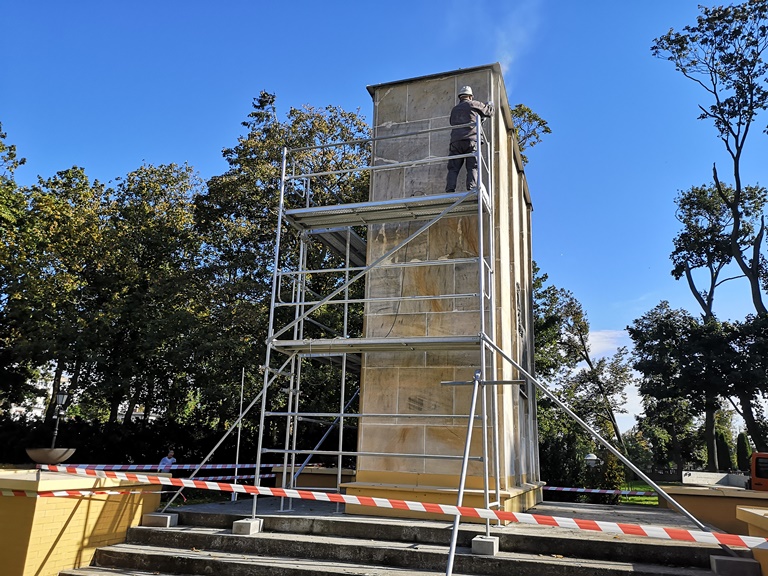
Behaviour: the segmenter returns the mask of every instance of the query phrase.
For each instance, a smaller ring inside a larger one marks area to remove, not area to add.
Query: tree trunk
[[[122,397],[114,398],[110,402],[110,410],[108,419],[108,423],[112,424],[118,421],[118,415],[119,407],[122,401]]]
[[[44,421],[48,423],[52,421],[54,413],[56,409],[56,398],[61,388],[61,380],[64,368],[64,361],[58,360],[52,385],[52,390],[51,397],[46,410]]]
[[[753,305],[757,314],[767,314],[768,310],[763,303],[760,278],[760,252],[765,231],[763,219],[758,231],[752,241],[752,248],[753,252],[751,262],[747,261],[741,247],[740,242],[742,234],[742,215],[739,155],[733,156],[735,185],[735,198],[731,201],[724,192],[718,177],[716,166],[713,164],[713,178],[717,189],[723,201],[730,209],[733,221],[730,240],[733,257],[739,267],[749,283]]]
[[[740,393],[738,397],[741,404],[743,418],[750,437],[757,451],[762,452],[768,451],[768,444],[763,436],[763,432],[754,415],[751,402],[752,399],[746,394]]]
[[[671,444],[670,455],[677,467],[675,481],[682,482],[683,474],[683,470],[685,466],[685,460],[682,454],[681,444],[676,433],[671,433]]]
[[[133,395],[129,401],[127,409],[123,419],[123,424],[127,424],[131,423],[133,414],[137,403],[136,399]]]

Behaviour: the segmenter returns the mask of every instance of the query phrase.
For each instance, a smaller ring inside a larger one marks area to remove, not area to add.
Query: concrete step
[[[85,568],[64,570],[59,572],[59,576],[159,576],[165,576],[156,571],[134,570],[118,568],[98,567],[83,567]]]
[[[550,556],[559,556],[589,560],[617,560],[641,564],[652,559],[655,564],[710,568],[710,555],[726,554],[719,546],[687,542],[618,535],[607,533],[574,530],[550,526],[537,526],[522,524],[491,527],[492,535],[499,537],[499,550],[506,552]],[[384,518],[339,515],[335,516],[310,516],[264,515],[264,532],[271,533],[317,535],[329,537],[349,537],[384,541],[449,546],[452,523],[432,521],[404,521]],[[179,522],[185,525],[226,529],[231,528],[233,522],[243,517],[238,515],[201,513],[179,511]],[[463,523],[457,540],[458,546],[469,547],[474,536],[485,534],[485,526]],[[129,538],[140,533],[131,531]]]
[[[229,553],[122,544],[99,550],[95,561],[109,563],[110,568],[95,566],[61,572],[59,576],[143,576],[147,575],[168,576],[180,574],[189,575],[244,576],[305,576],[309,575],[384,576],[435,576],[435,572],[360,565],[348,563],[328,562],[263,555]]]
[[[249,536],[235,536],[227,529],[183,527],[171,528],[139,528],[131,530],[129,543],[99,549],[94,559],[95,565],[125,570],[145,570],[160,574],[215,574],[219,576],[299,576],[305,574],[413,575],[418,576],[445,573],[449,548],[445,545],[315,535],[262,533]],[[454,574],[501,576],[512,574],[519,576],[712,576],[707,569],[623,561],[618,555],[612,560],[588,560],[557,555],[522,553],[504,551],[495,556],[474,555],[468,547],[459,546],[455,560]],[[67,576],[96,576],[98,567],[61,573]]]

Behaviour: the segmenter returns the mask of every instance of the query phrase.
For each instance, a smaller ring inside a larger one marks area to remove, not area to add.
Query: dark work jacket
[[[493,115],[494,107],[492,103],[487,104],[471,99],[466,99],[459,102],[451,111],[450,120],[450,125],[460,125],[472,122],[472,126],[465,126],[451,130],[451,143],[462,140],[477,139],[477,132],[475,122],[478,115],[485,117],[489,117]]]

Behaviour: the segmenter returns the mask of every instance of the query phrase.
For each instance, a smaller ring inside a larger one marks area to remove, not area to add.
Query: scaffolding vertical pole
[[[347,354],[343,354],[342,358],[341,373],[341,386],[339,403],[340,409],[338,439],[337,476],[337,488],[340,492],[340,486],[342,482],[343,450],[344,421],[346,388],[347,368]],[[344,339],[349,336],[349,276],[351,241],[351,230],[349,227],[346,231],[345,256],[345,266],[344,275],[346,288],[344,294],[343,335]],[[339,508],[339,504],[337,504],[337,511]]]
[[[244,388],[245,368],[244,366],[242,369],[240,391],[239,420],[237,435],[235,461],[234,476],[235,474],[234,484],[238,484],[239,461],[243,410]],[[237,492],[233,492],[231,497],[231,501],[235,501],[239,498]],[[258,476],[259,472],[257,469],[256,473]]]
[[[260,471],[264,432],[265,415],[267,403],[267,391],[269,386],[272,339],[274,335],[274,321],[278,276],[281,232],[285,199],[285,191],[287,156],[287,148],[284,146],[282,155],[277,227],[273,264],[273,278],[271,296],[266,355],[264,369],[264,379],[261,402],[261,409],[256,459],[256,477],[253,485],[260,486]],[[252,518],[256,516],[257,498],[253,495]]]
[[[485,275],[486,271],[484,227],[483,188],[482,142],[483,138],[481,117],[478,113],[475,117],[476,140],[475,161],[477,165],[477,222],[478,238],[479,304],[480,325],[479,329],[481,334],[486,334],[486,288]],[[487,507],[489,500],[489,485],[487,461],[488,457],[486,411],[487,397],[486,388],[482,385],[481,398],[481,407],[482,421],[481,428],[483,435],[482,445],[483,455],[483,478],[484,500]],[[488,378],[487,369],[488,348],[481,338],[480,345],[480,380],[484,381]],[[490,520],[486,519],[486,533],[489,534],[490,528]],[[458,505],[462,506],[463,489],[458,499]],[[494,307],[492,301],[490,307]],[[473,424],[472,419],[469,426]]]
[[[496,123],[492,121],[489,126],[489,132],[486,149],[488,172],[488,189],[489,239],[490,244],[489,255],[491,264],[489,277],[491,306],[490,317],[492,340],[495,344],[497,340],[496,302],[496,276],[494,272],[496,264],[496,212],[495,161],[495,151],[496,133],[494,129]],[[501,443],[499,423],[499,404],[498,397],[499,393],[503,394],[503,388],[499,389],[493,386],[491,397],[491,412],[493,435],[492,452],[494,461],[495,493],[495,500],[500,508],[501,502],[501,470],[500,461]],[[499,371],[498,355],[491,349],[492,358],[491,367],[494,379],[499,377]],[[490,96],[492,103],[497,101],[494,90],[495,84],[491,81]]]

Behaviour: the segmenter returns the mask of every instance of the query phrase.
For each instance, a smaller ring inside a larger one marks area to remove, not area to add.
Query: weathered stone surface
[[[530,297],[531,293],[530,204],[509,118],[508,101],[499,67],[494,65],[373,87],[375,136],[410,134],[406,139],[378,140],[374,146],[375,165],[414,161],[410,166],[373,172],[370,199],[376,201],[444,193],[448,162],[422,163],[425,159],[448,157],[450,133],[449,116],[461,85],[471,85],[478,101],[496,100],[497,114],[483,125],[489,144],[483,148],[485,166],[480,175],[493,203],[494,223],[485,211],[480,229],[477,215],[444,216],[404,247],[395,248],[423,225],[424,221],[406,221],[369,227],[368,262],[374,262],[390,252],[381,269],[370,272],[367,282],[367,297],[387,299],[366,305],[365,334],[366,338],[477,337],[485,320],[486,331],[504,351],[529,368],[531,359]],[[470,386],[440,386],[441,380],[471,380],[481,363],[480,350],[452,350],[447,345],[445,349],[368,354],[364,356],[361,399],[364,412],[402,414],[390,420],[363,418],[358,448],[363,451],[462,455],[471,395]],[[500,418],[502,485],[511,485],[523,478],[538,481],[537,451],[528,429],[533,411],[524,402],[535,402],[535,394],[522,401],[516,386],[487,388],[486,393],[497,397]],[[439,459],[364,457],[358,461],[358,472],[370,483],[378,471],[384,479],[396,474],[400,485],[408,475],[430,475],[448,480],[458,474],[459,462]],[[486,373],[486,379],[514,379],[517,370],[500,360],[496,374]],[[492,294],[497,328],[491,326],[487,295]],[[472,455],[479,454],[482,439],[479,432],[473,436]],[[410,416],[418,414],[452,414],[451,418],[429,419]],[[474,462],[469,468],[474,483],[483,472]],[[456,188],[460,191],[466,179],[463,169]],[[481,298],[480,273],[485,281],[485,296]],[[481,268],[478,257],[482,248],[485,261]]]

